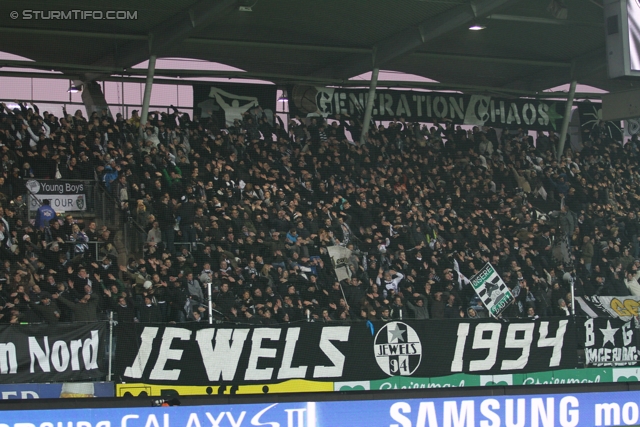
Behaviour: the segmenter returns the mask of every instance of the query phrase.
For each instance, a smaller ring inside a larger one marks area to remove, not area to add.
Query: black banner
[[[185,385],[229,384],[234,385],[277,382],[291,379],[357,381],[382,379],[392,376],[434,377],[463,372],[476,374],[519,373],[573,368],[577,366],[575,327],[571,320],[556,319],[545,321],[515,321],[507,323],[495,321],[419,321],[371,322],[332,325],[309,323],[271,327],[214,326],[194,324],[175,326],[135,324],[135,338],[129,329],[118,336],[117,354],[118,366],[117,372],[123,381]]]
[[[492,96],[437,92],[422,92],[406,90],[377,90],[375,96],[372,116],[372,120],[391,120],[403,117],[408,121],[429,122],[435,119],[450,119],[457,124],[514,128],[522,127],[528,129],[560,131],[566,102],[529,99],[515,99],[497,98]],[[288,87],[290,115],[303,117],[312,116],[333,117],[338,114],[346,114],[362,117],[368,96],[368,89],[354,89],[332,88],[297,85]]]
[[[594,132],[597,137],[610,138],[616,141],[623,141],[623,135],[620,121],[605,121],[601,127],[600,123],[602,115],[602,103],[583,102],[578,104],[578,112],[582,135],[582,141],[588,140],[590,135]]]
[[[277,87],[273,85],[245,84],[234,84],[214,83],[193,85],[194,107],[194,114],[202,118],[214,117],[220,128],[224,128],[225,124],[232,125],[235,119],[241,119],[244,112],[251,111],[256,115],[262,115],[258,108],[262,109],[272,123],[276,112],[277,96]]]
[[[81,323],[50,325],[0,325],[0,383],[60,382],[65,381],[87,380],[104,376],[104,334],[106,330],[106,323]]]
[[[585,361],[588,366],[633,366],[638,365],[639,357],[639,347],[637,323],[635,319],[628,322],[614,318],[609,318],[600,317],[588,319],[584,322],[584,329]]]

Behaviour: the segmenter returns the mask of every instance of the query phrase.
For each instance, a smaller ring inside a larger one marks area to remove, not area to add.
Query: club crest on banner
[[[374,343],[374,349],[376,361],[381,369],[389,376],[407,376],[411,375],[416,371],[420,364],[422,356],[422,345],[418,335],[414,329],[406,323],[400,322],[390,322],[382,327],[375,336]]]
[[[497,317],[508,305],[512,303],[514,299],[513,295],[491,264],[487,263],[480,272],[472,277],[470,281],[474,289],[491,315]]]

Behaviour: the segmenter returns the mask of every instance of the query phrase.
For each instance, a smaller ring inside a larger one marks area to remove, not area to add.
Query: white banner
[[[344,247],[337,245],[327,247],[328,252],[332,260],[337,277],[339,281],[351,278],[351,272],[349,268],[349,259],[351,255],[351,250]]]
[[[82,182],[58,180],[39,180],[31,179],[26,182],[26,186],[33,197],[29,197],[29,206],[30,210],[37,210],[44,200],[50,200],[50,205],[56,212],[77,211],[82,211],[86,210],[86,205],[85,184]]]
[[[514,301],[514,297],[509,289],[490,263],[487,263],[478,274],[474,275],[470,280],[471,284],[487,309],[492,316],[497,317],[501,314],[504,309]]]
[[[56,212],[77,211],[82,211],[86,210],[86,198],[84,194],[77,195],[35,195],[29,198],[30,202],[30,210],[37,210],[45,199],[50,200],[50,205]]]

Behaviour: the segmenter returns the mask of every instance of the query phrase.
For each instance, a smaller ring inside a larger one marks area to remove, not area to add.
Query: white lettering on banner
[[[34,337],[29,337],[29,345],[31,362],[30,367],[30,373],[35,373],[35,365],[36,359],[39,364],[40,368],[43,372],[50,372],[50,368],[49,357],[50,352],[48,342],[48,337],[44,337],[44,350],[40,347],[37,341]]]
[[[17,369],[18,365],[17,360],[16,348],[14,343],[0,343],[0,374],[13,374],[17,373]]]
[[[335,347],[331,341],[347,342],[349,338],[350,326],[342,326],[338,327],[325,327],[322,330],[319,346],[320,348],[333,364],[333,366],[315,366],[313,377],[316,378],[325,378],[338,377],[342,376],[345,360],[345,356]]]
[[[206,329],[198,330],[195,336],[209,381],[232,381],[237,375],[239,361],[245,348],[249,333],[252,332],[251,343],[248,366],[244,374],[244,380],[252,381],[280,379],[303,378],[307,376],[308,366],[292,366],[301,328],[288,328],[283,341],[282,336],[284,329]],[[345,357],[334,345],[332,341],[346,342],[349,338],[350,326],[323,328],[318,346],[333,365],[325,366],[314,366],[313,378],[341,377],[344,369]],[[171,342],[175,337],[184,340],[191,340],[191,333],[188,329],[174,328],[167,328],[163,335],[157,359],[149,378],[155,380],[179,380],[181,369],[164,370],[167,360],[182,360],[184,350],[172,349]],[[135,378],[142,378],[153,350],[153,344],[158,332],[157,327],[145,327],[140,335],[141,343],[138,352],[131,366],[125,368],[124,377]],[[273,367],[259,368],[259,361],[264,358],[282,360],[278,363],[273,363]],[[284,342],[284,350],[262,345],[264,340]],[[279,372],[274,373],[274,366]]]
[[[585,321],[585,357],[587,365],[596,366],[617,366],[636,365],[640,358],[640,352],[636,346],[629,345],[633,342],[634,333],[633,326],[630,321],[624,324],[619,328],[612,328],[609,320],[607,323],[607,328],[595,328],[595,319],[591,318]],[[602,347],[597,346],[596,336],[600,336],[601,333],[603,338],[601,343]],[[621,329],[622,343],[616,337],[618,329]],[[610,343],[614,348],[606,348],[605,346]]]
[[[145,327],[140,335],[141,343],[137,354],[131,367],[126,367],[124,374],[126,377],[133,378],[142,378],[146,366],[149,360],[153,347],[153,341],[158,333],[159,327]]]
[[[628,346],[633,340],[633,330],[631,324],[631,322],[627,322],[622,326],[623,344],[624,346]]]
[[[490,349],[486,359],[478,361],[471,361],[469,371],[481,371],[490,370],[495,364],[498,351],[500,333],[502,325],[499,323],[483,323],[477,325],[475,329],[473,344],[472,348],[475,350],[480,349]],[[484,338],[484,332],[490,332],[490,335],[486,338]]]
[[[455,349],[454,356],[451,366],[451,372],[463,372],[463,365],[464,351],[467,337],[469,333],[470,325],[469,323],[460,323],[458,327],[456,345]]]
[[[583,378],[554,378],[550,380],[542,380],[542,382],[539,378],[529,377],[525,376],[522,382],[522,385],[536,385],[559,384],[575,384],[596,383],[600,383],[601,379],[600,375],[596,375],[593,379]]]
[[[523,324],[513,324],[508,328],[507,335],[505,339],[505,348],[518,348],[522,350],[521,356],[516,360],[503,360],[501,367],[502,370],[513,370],[525,368],[529,359],[531,344],[533,339],[533,335],[535,324],[531,323],[525,323]],[[524,332],[524,335],[522,339],[517,339],[517,332]]]
[[[182,358],[183,350],[181,349],[171,349],[172,341],[177,338],[184,341],[188,341],[191,335],[191,331],[181,328],[166,328],[162,338],[159,354],[154,367],[150,374],[150,379],[155,380],[176,380],[179,378],[181,370],[179,369],[165,370],[165,366],[168,360],[174,360],[178,361]]]
[[[51,372],[51,365],[56,372],[63,372],[67,370],[70,362],[72,371],[77,371],[81,370],[79,353],[82,349],[82,358],[84,365],[84,370],[89,370],[98,369],[99,336],[98,331],[90,331],[91,338],[84,340],[72,340],[68,344],[64,341],[56,341],[50,348],[48,336],[43,337],[44,348],[40,346],[37,339],[33,337],[28,337],[29,352],[31,361],[30,366],[30,373],[35,373],[35,366],[37,362],[42,372]]]
[[[638,349],[634,346],[628,346],[630,347],[616,348],[585,348],[585,357],[587,365],[596,366],[608,366],[612,365],[617,366],[636,365],[639,359]]]
[[[239,360],[246,340],[249,332],[249,329],[202,329],[197,331],[196,336],[196,340],[198,343],[209,381],[232,381],[235,376]],[[215,333],[215,347],[210,346]],[[225,363],[217,363],[223,361]]]
[[[560,365],[562,354],[562,348],[565,334],[568,322],[567,320],[560,320],[555,337],[548,337],[548,330],[549,322],[541,322],[539,328],[540,337],[538,341],[538,347],[542,348],[545,347],[552,347],[553,349],[552,356],[549,363],[549,367],[555,367]]]
[[[472,350],[489,350],[487,357],[483,360],[471,360],[469,366],[469,371],[483,371],[492,369],[496,363],[500,350],[500,333],[503,325],[499,323],[482,323],[476,325],[473,333]],[[535,324],[523,324],[515,323],[509,324],[506,334],[504,349],[521,348],[522,352],[518,359],[512,360],[502,358],[501,370],[517,370],[527,366],[533,341],[533,335]],[[553,351],[549,363],[550,367],[560,366],[563,342],[568,321],[561,319],[555,337],[548,337],[548,330],[549,322],[539,322],[539,329],[540,336],[537,344],[538,348],[553,347]],[[458,328],[456,345],[451,366],[451,372],[462,372],[464,368],[464,353],[469,335],[470,323],[459,323]],[[524,332],[523,339],[516,339],[517,332]],[[485,332],[489,335],[484,337]]]
[[[282,363],[278,372],[278,379],[305,378],[309,366],[301,366],[294,368],[291,367],[292,361],[294,355],[296,344],[298,340],[300,332],[300,328],[288,328],[285,343],[285,349],[282,360]]]
[[[51,358],[52,364],[55,370],[59,372],[62,372],[66,370],[68,366],[70,357],[69,351],[66,345],[63,341],[56,341],[52,347]]]
[[[585,323],[585,346],[588,347],[595,345],[594,318],[589,318]]]
[[[277,350],[274,348],[266,348],[262,347],[262,341],[266,339],[267,340],[277,341],[279,339],[281,331],[277,329],[254,329],[252,337],[252,346],[247,369],[245,373],[244,380],[270,380],[273,372],[273,368],[258,369],[258,362],[260,358],[267,358],[276,359]]]

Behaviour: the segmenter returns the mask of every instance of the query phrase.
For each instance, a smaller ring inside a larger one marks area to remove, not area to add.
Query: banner
[[[600,317],[610,317],[619,318],[624,321],[628,322],[638,315],[638,311],[640,306],[640,297],[636,296],[625,296],[621,297],[609,296],[586,296],[575,298],[578,303],[578,308],[588,316],[593,318]]]
[[[50,200],[51,207],[57,212],[74,211],[82,211],[86,210],[86,194],[85,196],[86,187],[84,183],[79,181],[49,180],[41,180],[31,179],[26,182],[26,188],[32,193],[34,197],[29,197],[30,210],[37,210],[45,199]]]
[[[486,95],[474,95],[454,93],[413,91],[409,90],[376,90],[372,115],[373,120],[391,120],[404,118],[409,122],[430,122],[434,120],[450,119],[454,123],[458,124],[515,128],[519,127],[538,130],[560,131],[566,102],[529,99],[514,99],[498,98]],[[348,114],[355,117],[364,117],[364,111],[368,96],[368,89],[352,89],[319,87],[302,85],[288,87],[289,101],[289,108],[291,116],[310,117],[316,116],[333,117],[339,114]]]
[[[351,278],[351,271],[349,267],[350,263],[350,259],[352,251],[345,247],[338,245],[327,246],[327,250],[331,258],[336,276],[339,281],[347,280]]]
[[[96,397],[114,397],[114,383],[110,382],[90,382],[82,383],[73,382],[71,383],[48,383],[22,384],[0,385],[0,400],[31,399],[72,398],[76,398],[85,397],[89,398]]]
[[[602,318],[587,319],[584,323],[585,337],[585,362],[587,366],[631,366],[638,365],[639,358],[638,339],[638,331],[633,322],[624,322],[618,319]]]
[[[334,390],[339,392],[350,391],[378,391],[402,389],[458,388],[463,387],[492,386],[550,385],[571,384],[609,383],[622,382],[636,382],[640,380],[640,368],[616,368],[606,367],[604,368],[594,368],[572,369],[521,374],[472,375],[468,374],[457,374],[440,377],[423,378],[403,377],[392,377],[387,379],[361,382],[334,382]]]
[[[87,408],[32,410],[4,410],[0,422],[0,427],[64,426],[129,427],[156,426],[170,427],[227,426],[241,427],[256,426],[285,427],[351,427],[355,426],[422,427],[452,427],[541,426],[548,427],[607,426],[636,425],[640,419],[640,391],[623,391],[619,392],[544,394],[447,397],[412,399],[399,395],[387,400],[349,400],[309,402],[304,401],[230,404],[191,406],[104,408]]]
[[[275,394],[286,393],[302,393],[333,392],[335,387],[334,382],[330,381],[312,381],[295,379],[297,380],[289,380],[277,383],[264,384],[236,385],[203,385],[199,386],[195,385],[180,385],[133,383],[116,384],[116,397],[151,396],[197,396],[208,395],[212,396],[219,395]]]
[[[479,272],[470,279],[471,284],[483,303],[492,316],[497,317],[514,301],[513,295],[491,264],[487,263]]]
[[[276,111],[277,97],[277,85],[243,84],[232,84],[216,83],[214,84],[201,84],[193,85],[193,96],[194,114],[198,115],[201,119],[213,117],[220,128],[232,125],[235,119],[242,120],[243,113],[250,111],[258,115],[263,114],[256,108],[260,107],[273,126]]]
[[[179,385],[132,383],[116,384],[116,396],[121,397],[146,396],[161,397],[173,396],[234,395],[291,393],[343,392],[356,391],[378,391],[404,389],[456,388],[465,387],[492,386],[580,384],[629,382],[640,382],[640,368],[620,368],[604,367],[599,368],[567,369],[563,370],[517,374],[475,375],[471,374],[455,374],[439,377],[424,378],[395,376],[380,380],[347,382],[345,381],[331,382],[299,380],[290,380],[279,383],[232,386],[185,386]]]
[[[582,141],[588,140],[591,133],[594,132],[599,135],[603,135],[616,141],[623,142],[623,134],[620,121],[608,121],[604,122],[602,127],[599,126],[602,118],[602,103],[582,102],[578,104],[577,102],[579,118],[582,134]]]
[[[118,335],[116,373],[127,383],[194,385],[215,385],[235,386],[276,383],[293,379],[304,379],[312,381],[366,381],[398,376],[432,377],[460,373],[487,374],[529,372],[574,368],[578,365],[574,323],[567,318],[542,321],[513,321],[509,323],[491,321],[435,321],[375,322],[329,325],[314,322],[274,327],[216,326],[189,324],[175,326],[134,324],[135,335],[129,330]]]
[[[105,322],[49,325],[44,324],[30,325],[0,325],[0,383],[61,382],[93,379],[103,376],[104,342]]]

